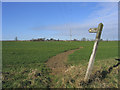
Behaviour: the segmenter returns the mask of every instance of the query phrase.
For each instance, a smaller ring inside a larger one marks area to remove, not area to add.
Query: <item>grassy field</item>
[[[59,76],[56,81],[55,83],[59,83],[57,87],[56,85],[56,88],[60,87],[69,88],[76,88],[74,87],[83,88],[118,88],[118,82],[119,84],[118,77],[118,65],[117,67],[118,61],[115,60],[115,58],[118,58],[118,42],[114,41],[110,41],[108,42],[100,42],[98,48],[97,52],[93,69],[93,71],[92,73],[89,81],[85,83],[83,83],[84,79],[88,64],[90,56],[92,52],[93,44],[95,43],[91,42],[81,42],[81,43],[83,47],[79,50],[76,51],[72,54],[68,56],[68,64],[72,65],[68,68],[67,71],[64,76]]]
[[[114,41],[110,41],[108,42],[100,42],[97,50],[96,57],[95,61],[101,60],[118,58],[118,42]],[[81,45],[84,47],[70,55],[69,56],[68,62],[72,64],[78,64],[80,63],[84,64],[88,62],[91,54],[92,53],[93,45],[95,43],[91,42],[85,42]]]
[[[54,56],[59,53],[72,49],[79,48],[80,44],[79,42],[73,42],[75,43],[67,42],[3,42],[2,54],[3,62],[3,82],[3,87],[23,87],[49,87],[50,82],[50,75],[48,75],[50,71],[46,66],[44,63],[51,57]],[[29,75],[30,74],[32,75]],[[37,74],[39,75],[36,75]]]
[[[11,65],[15,64],[16,66],[16,64],[20,65],[18,64],[35,63],[33,62],[38,63],[42,63],[48,60],[48,58],[49,58],[61,52],[62,52],[72,49],[79,48],[80,43],[78,42],[73,43],[69,42],[3,42],[3,64],[4,66],[9,64],[13,64]]]
[[[79,67],[80,64],[82,64],[84,70],[84,64],[86,67],[90,56],[90,54],[91,54],[94,42],[88,42],[84,41],[78,42],[77,41],[71,42],[58,41],[56,42],[3,42],[2,52],[3,64],[3,88],[11,88],[9,87],[16,88],[14,87],[21,88],[30,88],[28,87],[37,88],[41,87],[43,88],[50,87],[52,83],[51,82],[53,79],[55,77],[49,74],[52,71],[47,67],[46,67],[45,63],[50,57],[54,56],[59,53],[69,50],[78,48],[82,46],[83,48],[79,49],[81,50],[76,51],[68,57],[68,64],[77,65],[76,68]],[[118,54],[118,42],[114,41],[111,41],[107,42],[100,42],[97,53],[95,63],[97,63],[105,60],[108,62],[110,58],[110,60],[114,60],[114,58],[117,58]],[[62,84],[59,82],[58,81],[61,81],[62,78],[58,79],[57,80],[55,83],[58,82],[58,85],[54,85],[52,86],[65,87],[72,87],[76,85],[74,85],[65,83],[67,84]],[[66,73],[66,77],[70,76],[69,72],[67,75]],[[94,64],[100,67],[99,68],[100,70],[101,66],[97,64]],[[108,63],[106,66],[104,65],[105,68],[108,68]],[[112,61],[114,62],[112,64],[117,62]],[[117,77],[118,76],[116,76],[115,81]],[[113,81],[111,82],[114,82],[114,78]],[[77,68],[76,71],[78,70]]]

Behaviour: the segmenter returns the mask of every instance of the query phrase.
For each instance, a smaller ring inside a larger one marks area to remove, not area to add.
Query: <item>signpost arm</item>
[[[84,81],[87,81],[89,78],[90,74],[91,74],[94,63],[95,58],[98,44],[100,39],[101,34],[103,26],[103,24],[101,22],[98,26],[98,29],[95,41],[93,48],[93,49],[89,62],[87,70]]]

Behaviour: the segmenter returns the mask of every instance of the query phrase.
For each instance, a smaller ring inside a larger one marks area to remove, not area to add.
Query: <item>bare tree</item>
[[[86,38],[85,37],[80,40],[82,41],[86,41]]]

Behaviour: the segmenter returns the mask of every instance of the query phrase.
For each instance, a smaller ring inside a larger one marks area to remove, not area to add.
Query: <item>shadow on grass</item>
[[[118,63],[108,68],[108,70],[99,71],[101,70],[96,71],[96,73],[86,82],[82,81],[81,80],[80,85],[84,87],[89,85],[90,84],[94,81],[95,81],[96,77],[97,78],[102,81],[104,79],[105,79],[108,74],[110,74],[113,69],[114,68],[119,66],[120,64],[120,59],[114,59],[118,61]]]

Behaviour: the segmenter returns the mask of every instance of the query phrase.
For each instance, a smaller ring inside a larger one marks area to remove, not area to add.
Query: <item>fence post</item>
[[[101,22],[98,26],[97,31],[98,29],[96,36],[95,42],[93,48],[93,50],[91,56],[89,60],[89,62],[86,74],[84,80],[85,81],[87,81],[89,78],[90,74],[91,74],[94,63],[95,58],[98,44],[100,39],[101,34],[103,26],[103,24]]]

